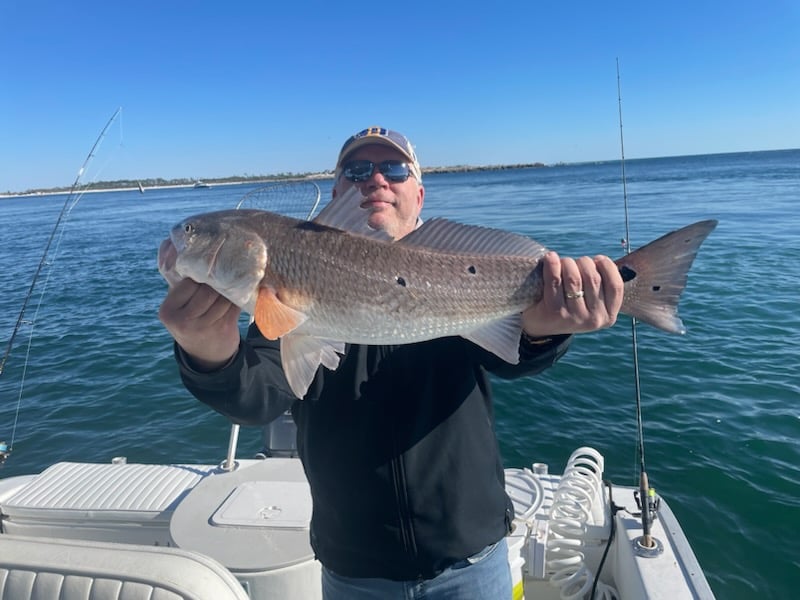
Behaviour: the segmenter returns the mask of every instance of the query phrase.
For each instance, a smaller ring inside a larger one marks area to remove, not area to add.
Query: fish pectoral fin
[[[522,329],[521,315],[517,314],[490,323],[468,333],[460,335],[464,338],[493,353],[510,364],[517,364],[519,360],[519,346]]]
[[[304,397],[320,365],[324,366],[330,370],[334,370],[338,367],[340,360],[339,354],[343,354],[345,350],[345,343],[304,335],[290,334],[281,338],[281,357],[283,369],[290,387],[299,399]]]
[[[274,289],[270,287],[260,287],[258,293],[253,316],[259,330],[265,338],[272,340],[278,339],[295,329],[308,318],[305,314],[284,304],[278,297]]]

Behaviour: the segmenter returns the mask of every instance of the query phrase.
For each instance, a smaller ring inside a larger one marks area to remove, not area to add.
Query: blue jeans
[[[323,600],[510,600],[512,596],[512,583],[509,565],[507,544],[505,538],[497,543],[489,546],[472,556],[454,564],[432,579],[424,580],[401,581],[373,578],[353,578],[341,576],[322,566],[322,592]]]

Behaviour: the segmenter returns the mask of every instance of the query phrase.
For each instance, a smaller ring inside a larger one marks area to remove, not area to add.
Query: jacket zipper
[[[391,461],[391,465],[395,489],[395,496],[397,508],[399,525],[404,549],[413,556],[417,558],[417,549],[410,514],[404,466],[401,454],[395,452],[395,457]]]

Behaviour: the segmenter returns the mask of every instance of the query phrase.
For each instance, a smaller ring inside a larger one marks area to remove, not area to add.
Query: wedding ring
[[[584,297],[584,292],[585,291],[581,290],[577,292],[567,292],[565,295],[566,299],[579,299]]]

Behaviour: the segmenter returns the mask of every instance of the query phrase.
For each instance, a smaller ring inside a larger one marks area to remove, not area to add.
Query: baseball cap
[[[344,159],[360,147],[371,144],[380,144],[396,149],[407,158],[411,174],[420,182],[422,181],[420,165],[410,141],[403,134],[384,128],[375,126],[363,130],[353,135],[345,141],[341,149],[336,165],[335,176],[339,176]]]

